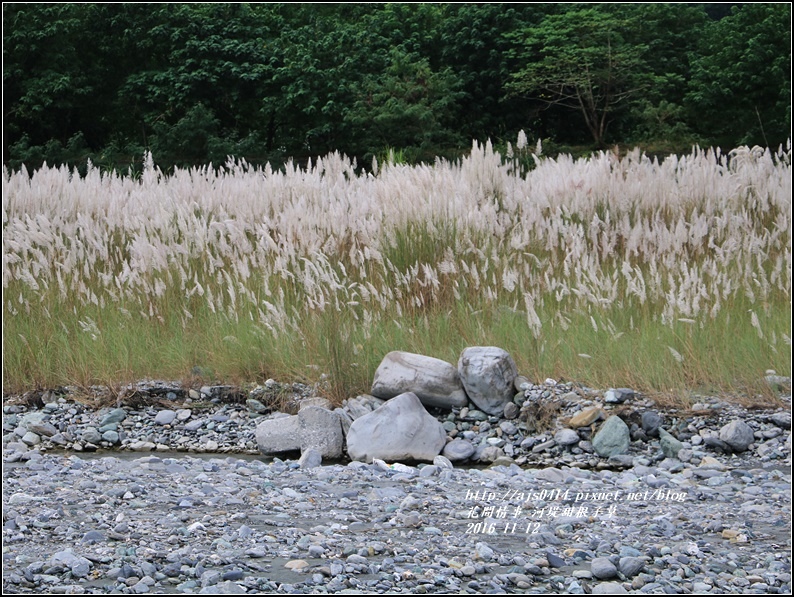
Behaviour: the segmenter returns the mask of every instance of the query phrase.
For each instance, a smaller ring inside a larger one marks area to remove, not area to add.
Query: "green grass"
[[[550,308],[538,312],[544,327],[536,339],[528,327],[525,313],[511,305],[490,303],[472,296],[400,315],[393,309],[383,312],[367,325],[355,319],[353,310],[314,312],[302,317],[296,328],[276,335],[241,316],[237,322],[202,305],[184,326],[179,307],[165,312],[162,322],[133,312],[123,314],[120,309],[59,303],[54,297],[30,305],[30,314],[5,315],[3,384],[6,392],[71,384],[117,384],[144,378],[189,379],[196,366],[213,373],[217,380],[237,383],[267,380],[315,382],[328,375],[329,397],[337,401],[369,390],[374,371],[385,354],[395,349],[430,355],[456,364],[459,353],[469,345],[493,345],[509,350],[522,374],[538,382],[548,377],[582,383],[593,388],[628,387],[685,404],[691,392],[730,394],[746,404],[771,404],[775,397],[763,381],[764,371],[774,369],[780,374],[790,375],[790,347],[779,339],[774,346],[751,326],[747,301],[740,301],[721,311],[715,320],[703,319],[702,325],[678,322],[668,326],[628,309],[610,308],[594,314],[597,332],[588,313],[570,312],[565,330]],[[759,315],[760,329],[785,333],[791,328],[790,311],[783,307]],[[95,321],[97,335],[83,329],[77,321]],[[672,347],[683,359],[679,362],[668,347]]]

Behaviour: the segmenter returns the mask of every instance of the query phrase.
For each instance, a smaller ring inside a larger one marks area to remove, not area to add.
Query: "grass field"
[[[522,147],[509,159],[476,142],[469,155],[456,163],[410,166],[387,162],[365,173],[336,153],[302,169],[262,170],[231,160],[224,168],[183,170],[165,176],[149,160],[139,178],[91,170],[82,178],[62,168],[3,174],[3,382],[5,391],[71,384],[116,384],[143,378],[188,379],[197,368],[216,381],[317,380],[325,373],[335,400],[368,390],[377,364],[391,350],[409,350],[456,362],[462,348],[472,345],[497,345],[511,352],[522,373],[531,379],[562,378],[601,388],[624,386],[684,401],[691,391],[731,393],[753,404],[775,398],[762,381],[767,368],[791,375],[791,152],[740,148],[727,155],[703,150],[657,162],[636,151],[621,158],[607,151],[585,159],[543,158]]]

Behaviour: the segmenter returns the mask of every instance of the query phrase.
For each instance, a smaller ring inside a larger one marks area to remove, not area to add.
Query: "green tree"
[[[371,74],[356,89],[356,100],[345,117],[356,132],[359,151],[367,157],[391,146],[408,150],[414,158],[431,158],[441,150],[459,145],[461,140],[456,133],[453,119],[456,104],[461,94],[458,90],[459,80],[449,68],[434,73],[427,59],[402,52],[400,48],[393,48],[390,54],[391,62],[381,74]]]
[[[505,86],[515,69],[509,51],[512,45],[507,36],[530,24],[539,22],[547,13],[558,10],[555,4],[482,4],[460,3],[445,6],[443,17],[438,24],[438,38],[440,42],[442,66],[451,68],[459,80],[458,85],[462,94],[457,101],[455,119],[457,131],[465,139],[494,139],[508,135],[513,136],[519,130],[528,128],[527,114],[529,110],[526,100],[517,96],[507,98]]]
[[[686,101],[694,128],[723,146],[732,147],[741,144],[776,146],[790,138],[791,116],[791,4],[752,3],[733,8],[733,14],[710,24],[703,34],[698,54],[693,61],[691,81]]]
[[[509,37],[516,42],[513,55],[523,60],[523,67],[514,74],[508,88],[512,94],[526,95],[545,107],[561,106],[579,113],[596,146],[604,146],[608,128],[622,104],[648,85],[642,74],[644,46],[626,42],[630,21],[599,7],[585,8],[576,7],[559,14],[548,14],[538,25],[527,27]]]

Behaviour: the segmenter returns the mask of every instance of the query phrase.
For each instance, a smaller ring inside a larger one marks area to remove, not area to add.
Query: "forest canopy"
[[[742,144],[777,147],[791,136],[791,4],[767,3],[727,5],[671,4],[14,4],[3,5],[3,162],[12,169],[57,164],[84,165],[88,158],[101,167],[126,168],[150,150],[162,168],[224,162],[230,155],[256,163],[280,163],[290,157],[300,160],[338,150],[366,164],[392,150],[410,162],[461,155],[475,139],[504,142],[523,130],[549,147],[601,148],[614,144],[639,145],[660,151],[685,151],[693,144],[731,147]]]

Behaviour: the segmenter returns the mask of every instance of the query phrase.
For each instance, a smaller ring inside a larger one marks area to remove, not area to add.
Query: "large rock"
[[[394,351],[387,354],[375,372],[371,393],[373,396],[384,399],[390,399],[406,392],[413,392],[425,406],[444,408],[463,407],[467,402],[467,397],[457,371],[453,365],[442,360],[422,355],[398,351]]]
[[[337,459],[342,456],[344,445],[344,437],[341,421],[338,414],[320,406],[307,406],[300,409],[298,415],[298,432],[300,436],[300,449],[304,451],[311,448],[317,450],[323,458]]]
[[[418,461],[431,461],[440,453],[446,442],[446,434],[441,424],[426,411],[418,397],[413,392],[407,392],[389,400],[376,410],[353,421],[347,435],[347,451],[352,460],[371,462],[373,458],[389,461],[413,460]]]
[[[618,416],[613,415],[607,419],[598,432],[592,440],[593,447],[600,456],[608,458],[614,455],[627,453],[630,443],[630,433],[629,429],[623,420]]]
[[[720,429],[719,439],[730,447],[734,452],[741,452],[747,450],[749,446],[754,440],[754,433],[752,428],[742,421],[736,420],[724,426]]]
[[[500,348],[494,347],[470,347],[463,350],[458,363],[458,373],[467,395],[479,408],[489,414],[497,416],[503,413],[505,405],[513,399],[514,393],[514,382],[518,374],[516,365],[509,353]]]
[[[265,419],[257,425],[255,435],[258,447],[263,454],[270,455],[300,450],[301,448],[299,419],[297,415],[283,415]]]

